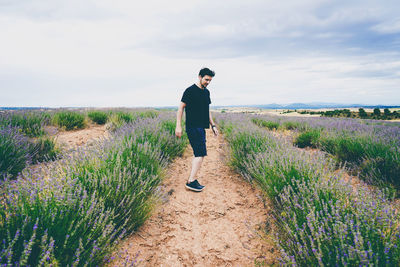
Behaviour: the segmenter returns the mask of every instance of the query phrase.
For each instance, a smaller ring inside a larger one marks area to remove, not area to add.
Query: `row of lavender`
[[[310,146],[315,147],[334,155],[337,160],[343,164],[347,164],[354,173],[359,175],[363,179],[371,183],[382,187],[391,188],[393,192],[400,192],[400,123],[392,122],[383,123],[380,121],[363,121],[354,119],[302,118],[287,118],[267,116],[257,116],[252,119],[258,124],[269,126],[273,124],[280,126],[291,125],[292,128],[296,128],[300,133],[295,140],[295,144],[300,147]]]
[[[280,248],[282,264],[298,266],[354,266],[359,265],[398,266],[400,261],[400,219],[384,194],[379,191],[372,194],[362,186],[354,192],[350,185],[345,183],[343,177],[344,173],[336,170],[335,163],[322,152],[312,154],[297,150],[290,142],[276,137],[252,123],[250,116],[239,114],[219,114],[217,119],[228,141],[231,152],[231,164],[245,177],[250,181],[258,183],[272,203],[275,220],[276,245]]]
[[[157,116],[158,112],[154,110],[141,110],[137,109],[133,110],[110,110],[106,111],[94,110],[87,112],[81,110],[71,111],[60,109],[55,110],[37,111],[6,111],[0,112],[0,180],[7,176],[11,179],[16,177],[20,171],[28,165],[55,159],[61,156],[61,150],[57,148],[53,136],[56,130],[52,132],[46,131],[45,127],[51,125],[55,126],[59,129],[71,130],[85,127],[90,121],[97,124],[105,124],[107,121],[109,130],[114,130],[120,127],[125,123],[129,123],[139,118],[153,118]]]
[[[7,126],[18,127],[27,137],[37,137],[45,135],[44,125],[52,125],[66,130],[81,129],[86,127],[91,122],[101,125],[108,123],[113,124],[118,128],[124,123],[131,122],[138,118],[145,118],[149,117],[153,118],[157,116],[158,112],[150,109],[119,109],[97,110],[86,110],[78,109],[74,110],[56,109],[50,109],[52,110],[38,111],[28,111],[24,110],[18,111],[0,111],[0,126]]]
[[[48,136],[44,136],[34,139],[27,137],[21,130],[21,128],[10,125],[0,125],[0,181],[5,179],[6,177],[11,178],[15,178],[22,169],[32,163],[34,164],[40,162],[56,159],[60,155],[60,150],[56,148],[54,140]]]
[[[57,148],[54,140],[49,133],[45,131],[45,126],[52,124],[59,126],[60,119],[66,112],[61,110],[53,111],[32,111],[21,110],[17,111],[0,111],[0,180],[16,178],[19,173],[28,165],[56,159],[61,156],[61,150]],[[69,118],[70,123],[76,123],[75,117],[80,117],[79,113],[73,112],[69,112],[74,115]]]
[[[98,143],[91,149],[83,149],[50,165],[47,169],[43,168],[32,171],[24,171],[16,180],[3,182],[1,186],[0,233],[0,264],[17,266],[36,265],[69,266],[93,266],[101,264],[110,259],[110,253],[121,238],[132,232],[147,219],[154,203],[154,197],[168,161],[182,153],[187,144],[187,139],[175,139],[174,134],[174,115],[170,113],[161,113],[158,117],[137,120],[120,128],[106,140]]]

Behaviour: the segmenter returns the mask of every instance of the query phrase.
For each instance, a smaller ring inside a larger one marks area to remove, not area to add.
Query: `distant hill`
[[[241,107],[246,107],[266,109],[313,109],[334,108],[338,109],[351,108],[382,108],[380,109],[389,108],[400,108],[400,105],[376,105],[354,104],[327,103],[321,102],[313,102],[311,103],[301,103],[281,104],[273,103],[269,104],[257,105],[235,105],[215,106],[211,106],[214,108],[218,108]],[[37,109],[52,109],[54,108],[40,107],[0,107],[0,110],[13,110],[28,109],[32,110]],[[165,109],[171,109],[176,110],[178,106],[158,106],[152,108]],[[75,109],[80,109],[75,107],[64,107],[62,108]],[[85,108],[84,106],[80,108]]]
[[[333,108],[341,109],[346,108],[382,108],[380,109],[389,108],[400,108],[400,105],[390,105],[392,106],[384,105],[373,105],[353,104],[349,104],[329,103],[316,102],[312,103],[302,103],[280,104],[276,104],[276,103],[261,105],[246,105],[224,106],[219,106],[214,108],[239,107],[249,107],[267,109],[312,109]]]
[[[50,108],[42,107],[0,107],[0,110],[33,110],[44,109],[48,109]]]

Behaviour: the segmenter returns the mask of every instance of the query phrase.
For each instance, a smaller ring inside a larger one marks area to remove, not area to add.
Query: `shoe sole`
[[[204,189],[203,188],[201,189],[197,189],[190,187],[186,185],[185,186],[186,188],[192,191],[199,192],[200,192]]]

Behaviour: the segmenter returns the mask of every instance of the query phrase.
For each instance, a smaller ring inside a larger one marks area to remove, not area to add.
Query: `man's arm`
[[[217,127],[216,127],[212,117],[211,111],[209,111],[209,120],[211,127],[211,128],[216,136],[218,135],[218,131]]]
[[[175,135],[180,138],[182,135],[182,125],[181,127],[183,111],[186,106],[186,103],[182,102],[181,101],[179,106],[180,107],[178,107],[176,124]]]

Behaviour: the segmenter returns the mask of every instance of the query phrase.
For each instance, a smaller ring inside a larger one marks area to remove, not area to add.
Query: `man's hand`
[[[175,131],[175,135],[179,138],[181,138],[182,134],[182,127],[176,127]]]
[[[178,109],[177,116],[176,124],[175,135],[179,138],[181,138],[182,134],[182,127],[181,123],[182,119],[183,111],[186,106],[186,103],[182,102],[181,102]]]
[[[215,136],[218,136],[219,133],[217,127],[215,126],[213,126],[211,127]]]

